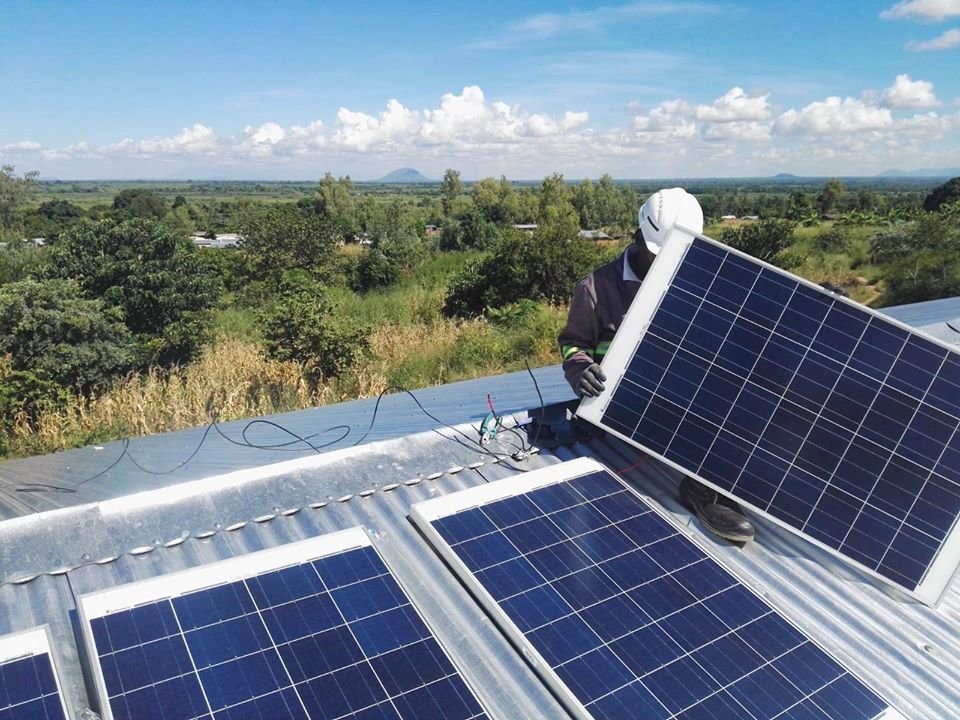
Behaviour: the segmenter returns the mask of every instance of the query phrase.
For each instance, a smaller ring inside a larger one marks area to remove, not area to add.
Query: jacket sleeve
[[[575,392],[585,369],[595,362],[594,353],[599,343],[600,325],[596,312],[597,300],[591,276],[579,282],[571,303],[566,324],[558,338],[563,361],[562,366],[566,380]]]

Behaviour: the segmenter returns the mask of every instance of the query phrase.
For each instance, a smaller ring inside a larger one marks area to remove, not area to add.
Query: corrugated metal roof
[[[411,503],[579,456],[592,456],[617,471],[639,492],[654,498],[685,525],[693,538],[911,717],[934,720],[957,717],[960,696],[960,583],[954,582],[938,610],[922,606],[779,527],[757,518],[757,540],[741,548],[708,537],[674,499],[678,474],[654,460],[637,463],[637,451],[607,435],[510,459],[526,438],[505,432],[486,449],[473,442],[490,393],[500,413],[516,412],[519,420],[540,401],[526,372],[417,391],[416,396],[439,421],[458,425],[458,430],[415,432],[435,425],[404,395],[385,397],[369,443],[349,448],[368,429],[374,401],[368,400],[283,415],[274,419],[301,435],[340,423],[352,428],[341,448],[320,455],[235,448],[226,442],[205,444],[192,463],[167,476],[150,476],[125,462],[81,485],[115,458],[117,443],[99,451],[87,449],[0,465],[7,520],[0,522],[0,635],[40,624],[50,624],[68,706],[76,718],[92,705],[84,680],[74,618],[76,595],[209,563],[351,526],[364,526],[391,567],[497,718],[564,718],[564,711],[406,518]],[[200,429],[132,441],[131,453],[146,466],[172,465],[197,447]],[[572,398],[557,366],[536,371],[545,402],[551,404]],[[16,493],[15,485],[40,481],[78,491],[73,493]],[[241,432],[244,422],[222,425],[226,434]],[[288,441],[277,434],[263,443]]]

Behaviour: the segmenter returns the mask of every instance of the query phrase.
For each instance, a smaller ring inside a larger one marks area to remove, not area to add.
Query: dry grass
[[[521,327],[499,328],[483,319],[463,322],[437,318],[418,322],[392,322],[379,326],[370,337],[372,357],[355,365],[349,372],[313,387],[298,364],[267,359],[254,341],[219,336],[193,364],[164,373],[156,370],[118,382],[108,390],[92,398],[73,397],[63,409],[40,413],[32,421],[24,415],[18,418],[7,434],[7,454],[11,457],[39,454],[92,443],[201,426],[209,422],[214,408],[220,421],[268,415],[356,398],[374,397],[390,386],[419,388],[521,368],[526,357],[533,367],[558,361],[554,339],[565,312],[559,308],[544,308]]]

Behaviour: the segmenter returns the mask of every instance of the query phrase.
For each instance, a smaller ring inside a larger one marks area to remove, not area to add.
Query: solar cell
[[[360,527],[79,598],[85,641],[91,655],[104,717],[118,720],[280,718],[354,718],[372,720],[445,717],[463,720],[486,717],[484,709]]]
[[[927,603],[936,604],[960,565],[960,353],[879,314],[721,245],[678,229],[661,251],[603,362],[611,381],[601,397],[584,400],[577,414],[646,450]]]
[[[674,525],[595,461],[582,458],[413,505],[410,514],[429,540],[577,718],[636,718],[648,720],[750,718],[754,720],[816,718],[820,720],[892,720],[902,716],[684,535]]]
[[[66,712],[52,658],[47,628],[37,628],[29,631],[0,637],[0,720],[65,720]]]

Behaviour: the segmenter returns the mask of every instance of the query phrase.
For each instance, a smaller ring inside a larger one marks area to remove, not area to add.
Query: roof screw
[[[91,560],[91,556],[87,553],[83,553],[81,556],[81,560],[84,562],[88,562]]]

